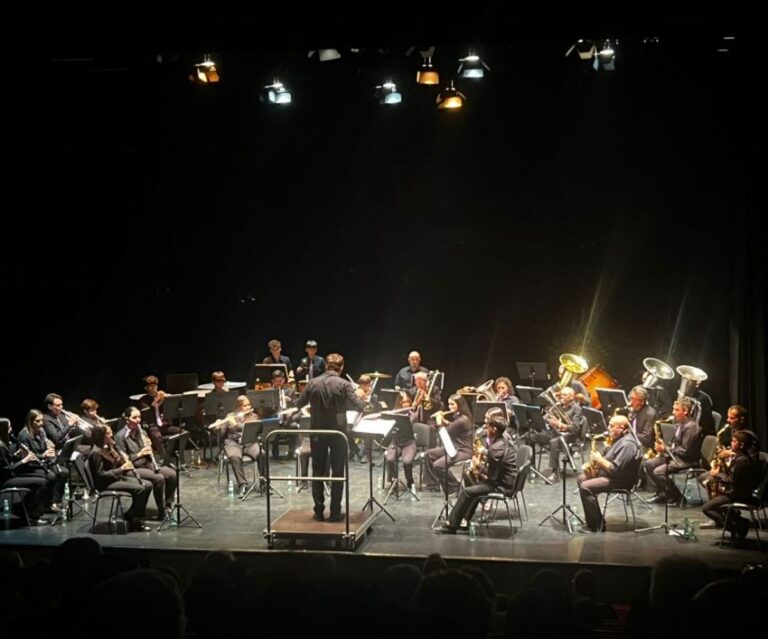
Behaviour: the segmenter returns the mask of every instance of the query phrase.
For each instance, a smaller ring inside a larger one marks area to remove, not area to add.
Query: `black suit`
[[[310,404],[310,428],[314,430],[336,430],[342,432],[346,432],[346,411],[350,407],[360,411],[365,410],[365,403],[355,395],[353,384],[341,377],[337,371],[327,371],[326,373],[310,381],[294,405],[299,408]],[[310,437],[313,475],[322,473],[327,466],[329,451],[330,457],[331,474],[334,478],[343,476],[347,454],[347,443],[340,437],[328,435]],[[331,517],[338,516],[341,511],[341,500],[343,493],[343,483],[333,481],[331,489],[331,498],[330,513]],[[314,481],[312,486],[315,515],[322,515],[324,510],[324,489],[322,481]]]
[[[724,483],[726,487],[725,493],[716,496],[705,503],[702,508],[704,514],[721,526],[725,524],[725,507],[729,504],[735,502],[753,503],[752,491],[758,487],[762,468],[759,459],[755,456],[746,455],[740,451],[732,460],[727,473],[718,475],[718,479]],[[738,528],[742,520],[740,516],[730,516],[728,528],[732,530]]]
[[[19,456],[14,454],[16,451],[15,447],[7,445],[0,440],[0,488],[28,488],[30,491],[24,500],[28,514],[31,520],[37,520],[44,511],[46,506],[50,504],[53,498],[53,492],[56,481],[55,475],[36,463],[24,464]]]
[[[640,410],[636,413],[629,412],[628,418],[633,429],[641,445],[646,448],[653,448],[655,439],[654,424],[657,418],[657,414],[654,408],[645,403]]]
[[[129,492],[132,496],[131,507],[123,514],[126,520],[137,518],[141,519],[145,518],[146,505],[153,485],[148,481],[138,479],[132,471],[125,471],[121,470],[122,461],[109,455],[104,449],[94,447],[88,457],[89,465],[97,490],[109,490]]]
[[[678,461],[676,461],[666,452],[652,459],[645,461],[643,465],[649,481],[655,487],[657,495],[665,494],[669,500],[679,501],[682,497],[674,482],[668,479],[667,475],[679,472],[696,465],[700,462],[701,446],[700,427],[695,421],[690,420],[684,423],[678,423],[673,441],[670,449]]]

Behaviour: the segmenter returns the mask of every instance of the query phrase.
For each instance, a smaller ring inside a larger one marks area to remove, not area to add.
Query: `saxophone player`
[[[454,534],[459,530],[462,520],[470,521],[482,497],[492,492],[504,492],[511,491],[514,487],[517,475],[516,448],[503,436],[509,422],[503,417],[501,410],[488,410],[485,420],[485,442],[487,449],[487,469],[485,473],[486,479],[470,486],[462,487],[459,496],[446,521],[441,527],[434,531],[439,534]]]
[[[756,439],[750,431],[742,430],[734,433],[731,442],[732,461],[726,472],[714,467],[710,472],[712,479],[720,481],[724,486],[724,491],[703,504],[702,511],[711,521],[701,525],[702,529],[721,528],[725,525],[725,507],[732,502],[752,502],[752,492],[759,485],[761,473],[761,463],[758,456]],[[738,514],[734,516],[733,512],[729,517],[727,525],[735,540],[736,544],[740,545],[749,528],[749,520]]]
[[[123,425],[120,431],[115,435],[115,444],[119,452],[126,455],[133,464],[140,479],[148,481],[152,484],[152,488],[157,511],[156,517],[158,521],[164,521],[166,514],[170,512],[176,485],[176,472],[166,464],[157,468],[150,440],[141,430],[141,411],[137,408],[132,406],[125,409],[122,414]]]
[[[605,532],[605,524],[598,502],[597,495],[615,489],[631,489],[636,481],[641,459],[639,445],[629,433],[630,423],[627,417],[617,414],[609,421],[609,433],[612,443],[609,449],[603,454],[596,450],[591,452],[590,461],[597,469],[596,476],[589,478],[583,472],[577,479],[581,499],[587,525],[581,528],[581,532]]]

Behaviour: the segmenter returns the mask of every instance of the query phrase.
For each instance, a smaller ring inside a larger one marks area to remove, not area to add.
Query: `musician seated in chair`
[[[97,490],[125,491],[131,494],[132,500],[130,508],[122,514],[128,525],[128,530],[132,532],[138,532],[150,530],[144,524],[146,513],[146,505],[152,489],[152,483],[139,478],[132,463],[122,456],[115,446],[111,427],[107,425],[94,427],[92,435],[93,446],[88,458],[90,469]]]
[[[572,387],[566,386],[561,389],[556,414],[551,411],[544,417],[551,428],[543,432],[530,432],[529,437],[536,444],[540,446],[547,445],[549,449],[549,458],[548,467],[541,473],[546,477],[553,477],[557,481],[560,477],[560,456],[563,451],[563,446],[567,446],[578,441],[586,420],[582,413],[580,405],[575,400],[575,392]]]
[[[258,443],[254,442],[245,447],[241,445],[241,441],[244,424],[260,421],[258,416],[254,411],[247,395],[240,395],[237,399],[237,411],[211,424],[208,428],[220,432],[224,437],[224,451],[233,470],[237,483],[239,494],[244,495],[248,488],[248,483],[244,472],[242,460],[244,453],[258,463],[261,471],[261,449]]]
[[[611,418],[609,425],[610,446],[604,454],[594,449],[590,455],[590,466],[577,478],[586,524],[580,531],[585,532],[605,532],[605,524],[596,495],[616,489],[631,489],[636,481],[639,468],[640,448],[635,440],[629,433],[630,423],[627,417],[618,415]]]
[[[272,386],[278,390],[279,396],[279,410],[283,410],[290,406],[292,401],[298,397],[295,391],[288,383],[284,371],[280,369],[277,369],[272,372]],[[280,428],[299,428],[299,414],[296,412],[292,414],[285,414],[280,417]],[[286,441],[286,436],[272,437],[272,459],[279,459],[279,445],[281,441]],[[295,450],[298,445],[297,436],[292,435],[287,437],[288,445],[288,458],[291,459],[295,456]]]
[[[172,425],[171,420],[164,415],[162,405],[168,393],[158,389],[159,381],[155,375],[148,375],[144,380],[146,393],[138,401],[139,408],[144,415],[143,420],[147,427],[147,432],[154,450],[160,459],[165,459],[166,453],[163,437],[185,432],[181,427]],[[183,463],[186,445],[186,435],[179,439],[179,456]]]
[[[68,470],[66,466],[55,464],[56,454],[54,442],[48,438],[44,428],[44,415],[36,409],[32,409],[27,414],[24,428],[19,432],[18,443],[36,456],[35,460],[16,470],[21,474],[45,477],[52,490],[48,493],[51,499],[45,505],[48,511],[57,512],[62,508],[62,499],[65,485],[68,479]]]
[[[176,473],[171,467],[157,463],[149,437],[141,430],[141,413],[138,408],[132,406],[125,409],[122,414],[122,427],[115,436],[115,444],[120,453],[126,455],[133,464],[139,477],[150,482],[153,488],[153,495],[157,510],[156,516],[158,521],[163,521],[167,513],[171,511],[176,485]]]
[[[718,458],[710,471],[710,481],[708,488],[710,499],[702,506],[702,512],[712,520],[701,525],[702,529],[722,528],[725,524],[726,505],[736,502],[751,503],[755,501],[751,494],[760,482],[762,467],[757,450],[756,439],[750,431],[742,430],[733,433],[729,457]],[[732,512],[728,519],[728,529],[734,537],[737,544],[740,544],[749,529],[749,520],[743,517],[740,513]]]
[[[449,493],[453,491],[458,487],[458,483],[454,476],[446,470],[446,462],[449,467],[472,458],[474,428],[470,411],[463,396],[458,394],[449,396],[447,412],[439,411],[435,413],[429,424],[436,429],[445,426],[449,436],[458,453],[451,459],[447,458],[444,448],[440,446],[426,450],[425,456],[425,473],[427,477],[427,490],[444,489],[447,480]]]
[[[504,402],[506,407],[509,422],[509,426],[504,435],[513,440],[517,433],[517,423],[513,412],[512,405],[521,403],[519,398],[515,394],[515,390],[510,378],[502,376],[496,379],[493,386],[496,396],[495,401]]]
[[[482,460],[477,460],[481,467],[475,468],[474,476],[481,478],[479,482],[469,486],[463,486],[455,505],[449,514],[448,519],[436,532],[443,534],[454,534],[459,530],[462,520],[470,521],[482,497],[493,492],[508,492],[514,488],[517,473],[516,448],[502,435],[509,424],[498,411],[487,411],[485,426],[485,444],[487,448],[486,467],[482,468]]]
[[[657,439],[655,443],[655,451],[660,454],[655,458],[646,460],[643,464],[644,471],[647,476],[649,487],[654,486],[656,494],[649,502],[654,503],[662,503],[666,501],[672,504],[682,504],[683,497],[673,481],[668,475],[683,471],[699,463],[701,447],[700,427],[696,421],[690,418],[692,403],[689,398],[684,397],[673,403],[673,417],[676,427],[675,435],[669,450],[661,439]]]

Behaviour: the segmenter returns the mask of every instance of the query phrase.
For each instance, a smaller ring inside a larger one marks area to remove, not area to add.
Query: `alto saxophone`
[[[487,470],[487,449],[483,444],[481,438],[474,438],[473,447],[473,453],[467,474],[472,483],[479,483],[488,479]]]
[[[663,439],[660,432],[660,426],[661,420],[654,422],[654,435],[655,433],[654,445],[645,453],[644,458],[647,459],[652,459],[656,458],[660,454],[654,449],[658,443],[663,443]]]
[[[582,469],[587,478],[588,479],[592,479],[598,476],[598,472],[601,466],[597,461],[592,460],[582,465]],[[605,441],[607,447],[611,445],[612,441],[609,435],[601,435],[594,436],[591,441],[591,453],[597,453],[597,442],[603,440]]]

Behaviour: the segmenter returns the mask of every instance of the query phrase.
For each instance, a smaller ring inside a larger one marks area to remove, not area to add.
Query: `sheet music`
[[[457,453],[455,446],[448,433],[447,429],[444,427],[440,427],[438,430],[438,434],[447,455],[451,459],[455,457]]]
[[[362,434],[379,435],[383,437],[387,436],[392,429],[396,422],[392,419],[379,419],[363,419],[353,428],[353,432],[357,434]]]

